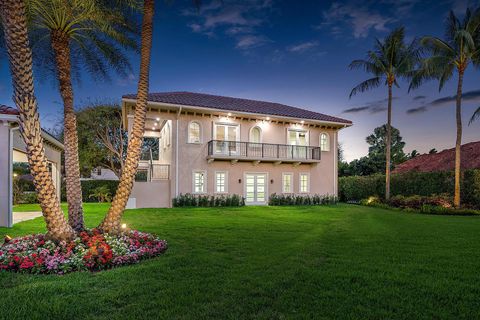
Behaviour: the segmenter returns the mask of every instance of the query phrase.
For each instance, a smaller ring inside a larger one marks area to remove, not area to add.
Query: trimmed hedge
[[[429,196],[441,194],[447,194],[453,196],[454,190],[454,172],[433,172],[429,173],[415,172],[409,173],[392,175],[391,186],[391,190],[392,196],[398,195],[409,196],[415,195],[424,196]],[[385,183],[385,175],[374,175],[370,176],[361,176],[339,177],[339,197],[341,201],[358,201],[373,196],[384,197]],[[480,207],[480,170],[468,170],[463,173],[462,190],[462,203],[469,206],[476,207]]]
[[[119,182],[114,180],[82,180],[81,182],[82,190],[82,194],[83,202],[97,202],[97,199],[94,197],[89,196],[95,193],[95,189],[105,186],[111,196],[115,195]],[[66,201],[66,192],[64,184],[62,184],[62,191],[61,195],[62,201]]]
[[[275,193],[270,196],[269,201],[269,205],[274,206],[302,205],[308,206],[309,205],[331,205],[337,203],[337,197],[328,195],[304,195],[286,194],[282,194],[278,195]]]
[[[181,194],[177,197],[172,199],[172,206],[175,207],[239,207],[245,205],[245,199],[239,195],[235,194],[229,195],[195,195],[187,193],[188,194]]]

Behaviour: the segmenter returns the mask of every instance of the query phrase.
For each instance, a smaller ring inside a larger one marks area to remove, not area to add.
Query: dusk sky
[[[178,0],[169,5],[157,0],[156,21],[154,32],[150,92],[191,91],[278,102],[345,118],[354,121],[353,127],[341,131],[339,140],[343,145],[347,161],[366,155],[368,148],[364,138],[376,127],[386,122],[386,104],[387,88],[383,87],[349,98],[350,89],[370,76],[361,71],[349,71],[348,64],[355,59],[364,58],[366,51],[372,48],[375,37],[382,38],[392,29],[403,24],[406,28],[407,40],[424,35],[443,36],[443,22],[450,8],[458,14],[464,13],[469,1],[442,0],[430,1],[399,0],[330,2],[326,1],[277,1],[273,0],[205,1],[198,12],[190,6],[191,2]],[[400,83],[401,89],[394,88],[393,125],[399,129],[406,143],[406,152],[416,149],[423,153],[433,148],[440,150],[454,147],[455,137],[454,100],[456,76],[438,93],[438,82],[430,82],[408,95],[406,83]],[[91,101],[120,101],[121,95],[136,92],[138,56],[131,54],[132,72],[126,79],[113,76],[111,82],[94,82],[86,73],[75,87],[75,106],[80,107]],[[468,126],[468,120],[480,102],[480,71],[469,67],[464,82],[464,143],[480,139],[480,121]],[[54,80],[37,77],[36,91],[39,101],[42,125],[47,128],[52,127],[62,116],[62,107]],[[0,103],[12,106],[10,77],[3,53],[0,65]]]

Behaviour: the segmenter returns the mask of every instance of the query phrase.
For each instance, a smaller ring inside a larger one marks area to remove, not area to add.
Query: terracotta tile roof
[[[17,115],[19,114],[18,110],[14,108],[3,105],[0,104],[0,114]]]
[[[185,92],[165,92],[163,93],[150,93],[148,97],[148,101],[156,102],[210,108],[235,112],[243,112],[267,115],[288,117],[300,119],[307,119],[348,124],[353,124],[348,120],[319,113],[299,108],[277,103],[222,96],[199,93]],[[131,99],[136,99],[136,94],[127,94],[122,98]]]
[[[411,171],[425,172],[444,171],[453,171],[455,162],[455,148],[447,149],[435,154],[428,154],[420,155],[403,163],[398,165],[394,170],[393,173],[403,173]],[[480,169],[480,141],[473,142],[462,145],[461,152],[461,166],[463,170],[470,169]]]

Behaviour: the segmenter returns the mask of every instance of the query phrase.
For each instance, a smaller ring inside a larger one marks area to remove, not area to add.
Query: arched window
[[[261,143],[261,130],[257,125],[250,130],[250,134],[249,141],[253,143]]]
[[[320,145],[321,151],[330,151],[330,141],[328,133],[321,133],[320,136]]]
[[[188,130],[188,142],[191,143],[200,143],[201,141],[201,128],[199,123],[194,121],[193,121],[189,123]]]

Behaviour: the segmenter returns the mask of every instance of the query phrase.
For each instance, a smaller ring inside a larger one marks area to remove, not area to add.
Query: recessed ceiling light
[[[152,127],[152,130],[155,130],[155,127]]]
[[[304,124],[306,122],[303,120],[302,119],[301,124]]]
[[[155,122],[154,125],[155,126],[157,126],[159,124]]]
[[[160,117],[159,119],[157,116],[156,121],[160,121]]]
[[[228,115],[229,116],[233,115],[229,112]]]

